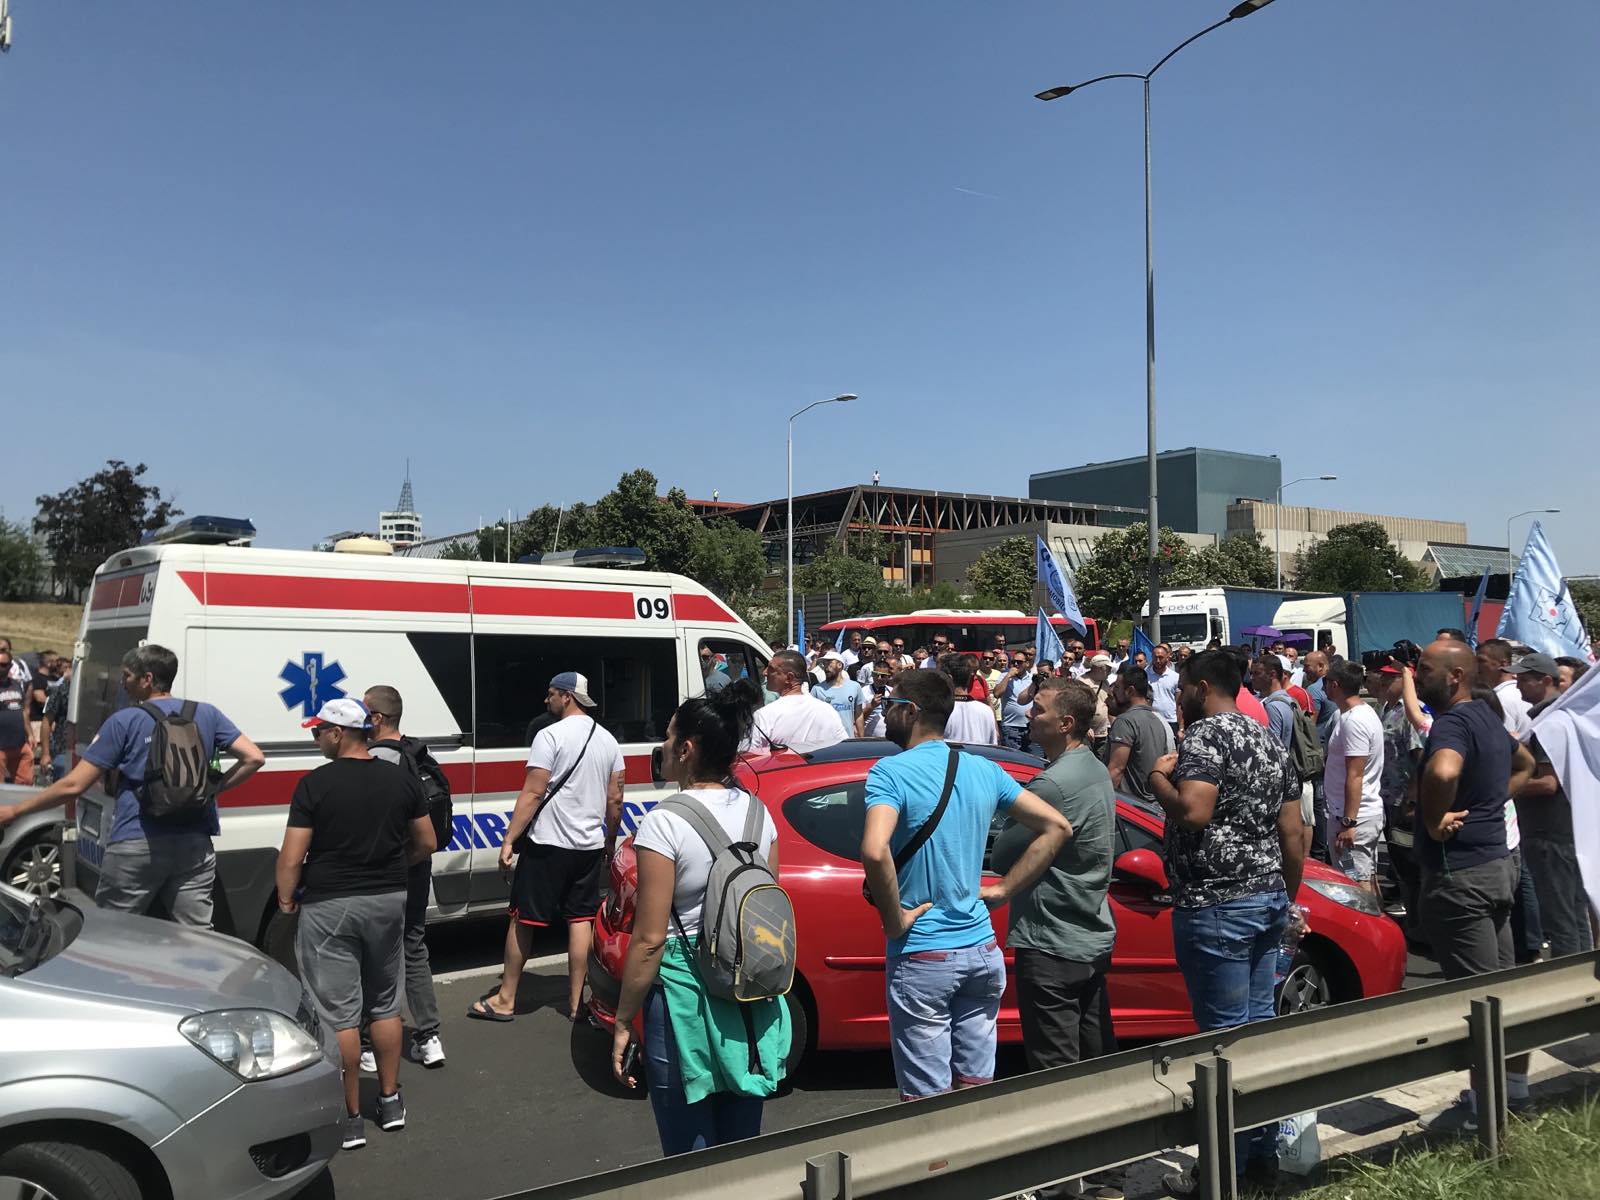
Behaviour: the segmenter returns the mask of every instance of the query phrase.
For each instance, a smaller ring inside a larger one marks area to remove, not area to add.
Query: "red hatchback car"
[[[743,759],[735,769],[738,783],[761,798],[777,823],[781,882],[791,895],[796,915],[798,972],[789,1001],[795,1029],[791,1066],[809,1049],[888,1048],[884,938],[875,912],[862,898],[863,870],[859,862],[867,772],[881,756],[898,752],[892,742],[854,739],[804,756],[788,752]],[[1108,982],[1116,1034],[1126,1040],[1166,1039],[1196,1032],[1187,993],[1172,950],[1171,901],[1161,853],[1163,814],[1156,808],[1119,795],[1115,861],[1110,893],[1117,934]],[[1366,892],[1328,866],[1307,862],[1299,901],[1308,911],[1309,931],[1280,990],[1280,1010],[1287,1012],[1397,991],[1402,983],[1407,956],[1403,933]],[[638,876],[631,837],[613,859],[609,894],[598,915],[588,972],[591,1012],[610,1027],[633,918]],[[1023,784],[1043,767],[1037,758],[995,747],[965,747],[966,752],[990,758]],[[998,1019],[1001,1042],[1020,1042],[1022,1036],[1009,980]],[[991,915],[1003,946],[1008,917],[1003,907]]]

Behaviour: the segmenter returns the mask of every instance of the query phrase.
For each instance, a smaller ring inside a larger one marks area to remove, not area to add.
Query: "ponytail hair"
[[[697,768],[705,776],[724,777],[731,773],[735,758],[751,733],[754,711],[762,702],[762,695],[748,679],[739,679],[714,692],[684,701],[675,711],[672,718],[679,740],[692,740],[697,748]]]

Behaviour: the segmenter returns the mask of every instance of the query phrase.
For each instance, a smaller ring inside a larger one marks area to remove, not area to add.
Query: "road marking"
[[[443,984],[471,978],[500,974],[503,969],[502,963],[444,973],[434,974],[433,979],[436,984]],[[564,969],[567,959],[565,952],[527,959],[526,968],[537,969],[561,965]]]

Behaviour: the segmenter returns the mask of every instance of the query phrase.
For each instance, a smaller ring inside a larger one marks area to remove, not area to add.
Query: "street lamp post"
[[[1250,15],[1273,0],[1244,0],[1232,8],[1226,17],[1189,38],[1170,51],[1145,73],[1116,73],[1093,78],[1078,84],[1056,87],[1036,94],[1037,100],[1048,101],[1062,98],[1091,84],[1113,79],[1137,79],[1142,81],[1144,94],[1144,151],[1147,395],[1148,553],[1150,636],[1155,643],[1161,640],[1159,602],[1160,593],[1157,436],[1155,390],[1155,321],[1151,190],[1150,83],[1156,72],[1179,52],[1198,39],[1232,21]]]
[[[1507,519],[1506,526],[1506,573],[1509,577],[1513,572],[1513,566],[1511,546],[1511,527],[1513,522],[1523,516],[1539,514],[1559,514],[1561,510],[1554,508],[1528,510],[1515,514]]]
[[[1282,586],[1281,537],[1281,516],[1283,492],[1286,488],[1298,483],[1312,480],[1329,481],[1338,480],[1336,475],[1322,475],[1315,477],[1300,477],[1278,487],[1275,508],[1275,547],[1276,587],[1281,590]]]
[[[795,419],[814,408],[827,404],[848,402],[859,398],[854,394],[846,393],[811,403],[790,416],[788,420],[787,457],[787,596],[786,610],[787,645],[793,646],[795,639],[794,577],[793,438],[793,424]]]

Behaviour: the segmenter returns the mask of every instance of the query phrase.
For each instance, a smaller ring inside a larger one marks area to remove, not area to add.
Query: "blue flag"
[[[1042,537],[1036,534],[1036,571],[1039,582],[1044,585],[1052,605],[1081,636],[1087,636],[1088,632],[1073,591],[1056,557]]]
[[[1061,663],[1064,652],[1064,646],[1052,625],[1045,611],[1041,609],[1037,611],[1035,637],[1036,661],[1048,661],[1057,666]]]
[[[835,650],[842,652],[844,648],[845,635],[846,629],[842,624],[836,637],[835,646]]]
[[[796,612],[797,648],[804,654],[806,644],[805,621],[803,607],[797,607]]]
[[[1129,659],[1130,665],[1134,656],[1141,651],[1145,652],[1147,669],[1153,664],[1154,652],[1155,647],[1148,636],[1142,629],[1135,627],[1132,632],[1129,649]]]
[[[1478,628],[1481,610],[1484,602],[1489,574],[1489,567],[1485,566],[1473,601],[1466,631],[1468,643],[1475,651],[1478,643]]]
[[[1515,642],[1520,642],[1552,657],[1571,656],[1589,660],[1589,640],[1541,524],[1536,520],[1532,526],[1497,629],[1497,636]]]

